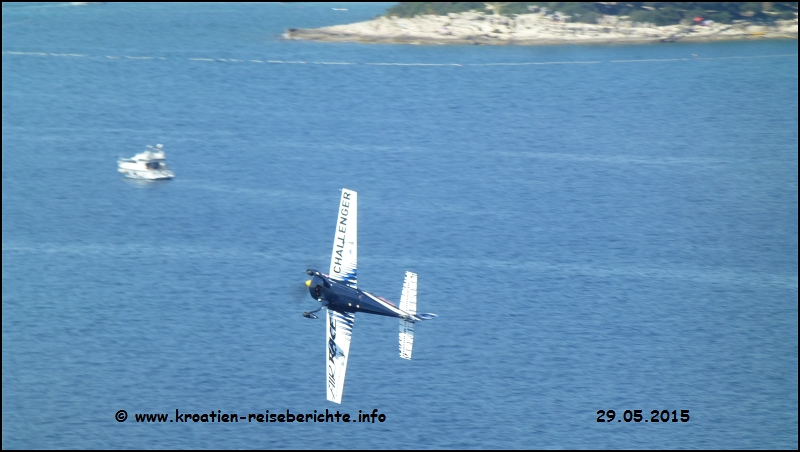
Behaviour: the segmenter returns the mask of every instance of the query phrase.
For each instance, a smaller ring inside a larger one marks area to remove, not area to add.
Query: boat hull
[[[144,180],[161,180],[170,179],[174,178],[174,174],[170,171],[146,170],[136,170],[120,168],[119,170],[125,177],[133,179]]]

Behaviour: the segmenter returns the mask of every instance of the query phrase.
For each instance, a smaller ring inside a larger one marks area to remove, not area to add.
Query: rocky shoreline
[[[780,39],[798,39],[798,20],[779,20],[773,25],[756,24],[745,22],[727,24],[707,23],[703,25],[684,25],[656,26],[651,24],[626,21],[613,16],[605,16],[599,24],[589,24],[568,22],[556,16],[537,13],[518,15],[514,17],[473,12],[465,12],[444,16],[428,15],[409,18],[383,17],[363,22],[312,29],[287,29],[284,38],[319,41],[406,44],[452,44],[507,45],[595,44],[663,42]]]

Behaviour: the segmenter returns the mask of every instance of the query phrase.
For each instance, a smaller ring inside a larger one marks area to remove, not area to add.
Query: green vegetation
[[[401,2],[388,10],[387,16],[412,17],[419,15],[445,15],[449,13],[457,13],[475,10],[483,10],[486,3],[478,2]]]
[[[388,10],[386,16],[410,17],[421,15],[440,15],[470,11],[511,16],[543,11],[549,14],[556,13],[560,16],[569,16],[569,20],[574,22],[595,23],[605,15],[618,16],[636,22],[646,22],[658,25],[669,25],[681,23],[693,23],[697,17],[722,23],[729,23],[735,20],[767,23],[779,19],[794,19],[798,10],[798,2],[604,2],[491,2],[487,3],[475,2],[401,2]]]

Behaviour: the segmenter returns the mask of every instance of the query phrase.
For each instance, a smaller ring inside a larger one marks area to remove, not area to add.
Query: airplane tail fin
[[[400,303],[400,309],[413,315],[416,315],[417,290],[417,274],[410,272],[406,272]],[[399,349],[401,358],[411,360],[414,336],[414,320],[401,319],[399,327]]]
[[[438,315],[430,313],[417,314],[416,310],[417,298],[417,274],[410,272],[406,272],[399,308],[407,313],[411,314],[412,318],[400,320],[399,331],[399,347],[401,359],[402,358],[411,360],[414,337],[415,322],[434,319]]]
[[[401,358],[410,360],[412,353],[414,334],[414,326],[415,322],[410,320],[400,320],[399,347]]]

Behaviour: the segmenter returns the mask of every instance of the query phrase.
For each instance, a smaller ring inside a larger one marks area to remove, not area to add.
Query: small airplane
[[[306,273],[313,278],[305,282],[312,297],[323,305],[312,311],[302,313],[305,318],[317,319],[315,312],[327,308],[327,324],[326,328],[327,342],[327,400],[336,403],[341,403],[355,313],[360,312],[391,317],[400,318],[399,339],[400,357],[411,360],[414,335],[414,326],[416,322],[435,318],[436,314],[416,314],[417,288],[417,274],[406,271],[399,307],[384,298],[359,289],[357,285],[357,192],[342,188],[329,273],[325,274],[309,268]]]

